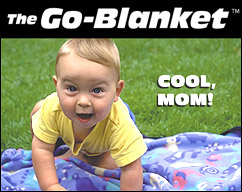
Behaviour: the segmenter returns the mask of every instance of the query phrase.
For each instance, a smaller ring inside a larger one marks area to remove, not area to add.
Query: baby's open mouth
[[[84,113],[77,113],[78,118],[82,123],[86,123],[90,120],[93,115],[92,113],[88,114]]]

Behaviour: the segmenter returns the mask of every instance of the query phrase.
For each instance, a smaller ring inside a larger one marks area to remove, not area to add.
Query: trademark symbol
[[[238,9],[232,8],[232,13],[235,14],[240,14],[240,9]]]

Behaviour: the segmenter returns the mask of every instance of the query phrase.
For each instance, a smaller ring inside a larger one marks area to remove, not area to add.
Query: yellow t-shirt
[[[113,103],[111,110],[107,117],[96,125],[82,143],[75,144],[75,140],[72,127],[72,121],[66,117],[61,109],[58,96],[57,96],[56,92],[48,96],[40,110],[33,115],[32,120],[33,133],[41,140],[50,144],[55,144],[58,137],[61,137],[70,148],[75,156],[81,151],[89,156],[95,156],[107,151],[110,151],[113,158],[118,166],[121,167],[126,165],[134,161],[143,155],[146,151],[147,147],[140,132],[130,117],[128,109],[119,97],[118,101]]]

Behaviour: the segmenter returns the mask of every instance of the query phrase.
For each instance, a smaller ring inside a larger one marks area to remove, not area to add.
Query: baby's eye
[[[97,94],[101,92],[102,90],[99,88],[94,88],[92,91],[92,92]]]
[[[68,90],[71,92],[75,92],[77,90],[74,86],[70,86],[69,88],[68,86]]]

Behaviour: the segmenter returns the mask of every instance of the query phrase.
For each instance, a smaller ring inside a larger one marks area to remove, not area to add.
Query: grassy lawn
[[[141,132],[149,136],[168,136],[183,132],[194,131],[216,133],[218,134],[226,130],[235,126],[241,125],[241,39],[113,39],[119,49],[121,57],[122,71],[121,77],[125,80],[125,88],[121,95],[122,99],[129,104],[136,117],[136,122]],[[1,39],[1,151],[7,148],[18,148],[31,149],[30,122],[29,115],[35,103],[56,90],[52,80],[52,76],[54,73],[55,59],[58,49],[66,39]],[[205,106],[186,106],[182,107],[174,105],[170,107],[166,106],[157,106],[157,95],[161,93],[171,93],[175,95],[180,93],[184,93],[188,95],[192,93],[213,93],[213,104],[211,107]],[[157,85],[157,81],[160,75],[181,75],[185,77],[189,75],[206,75],[208,82],[217,84],[214,90],[207,88],[188,88],[184,86],[180,88],[161,88]]]

